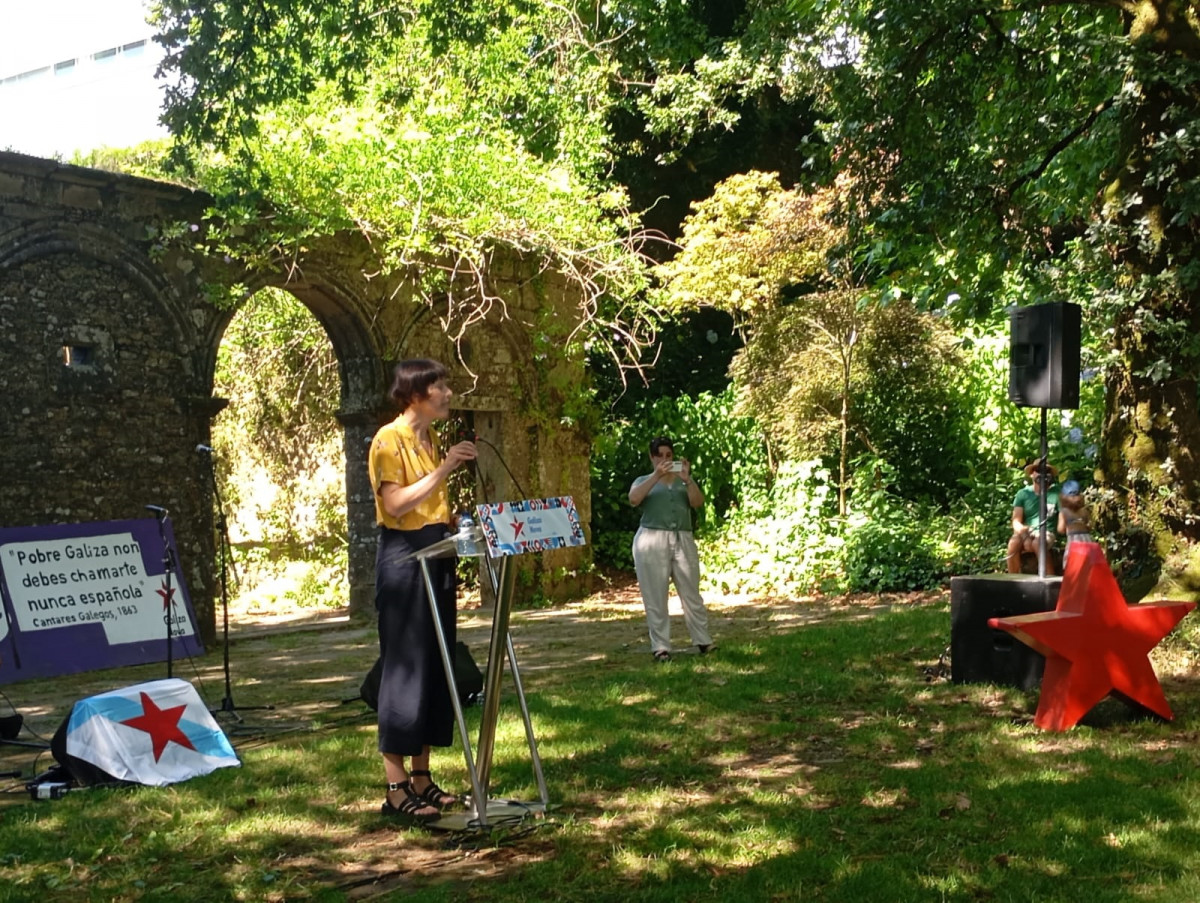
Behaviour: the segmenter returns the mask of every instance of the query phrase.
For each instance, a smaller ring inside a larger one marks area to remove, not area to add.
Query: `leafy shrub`
[[[1117,528],[1096,536],[1104,547],[1114,575],[1127,601],[1133,603],[1140,601],[1158,582],[1163,568],[1163,560],[1155,548],[1153,535],[1142,526],[1135,524],[1122,524]]]
[[[842,562],[846,590],[853,592],[877,592],[927,589],[939,585],[945,573],[938,560],[938,551],[928,530],[927,523],[903,505],[884,511],[878,511],[870,518],[861,518],[846,530]]]
[[[857,291],[837,291],[804,297],[756,318],[748,341],[731,366],[741,411],[757,417],[768,435],[772,452],[780,459],[841,461],[869,452],[892,463],[891,490],[905,499],[932,501],[945,507],[957,489],[959,462],[971,456],[977,398],[966,390],[975,384],[961,377],[968,363],[947,323],[904,302],[864,307]]]
[[[701,543],[702,577],[706,588],[726,593],[773,594],[804,594],[835,590],[840,586],[840,556],[841,542],[836,523],[836,490],[827,471],[817,462],[786,462],[781,466],[771,487],[747,493],[747,505],[731,512],[729,518]]]
[[[851,410],[857,433],[870,440],[864,444],[894,467],[889,484],[890,491],[903,499],[927,501],[946,511],[958,489],[962,463],[972,457],[972,433],[974,429],[974,401],[965,390],[961,375],[969,365],[945,322],[897,302],[873,311],[858,354],[861,375],[856,381]]]
[[[621,570],[633,570],[632,543],[636,528],[634,529],[611,529],[600,532],[593,530],[593,558],[596,563]]]
[[[975,574],[1004,572],[1007,541],[1010,535],[1009,520],[1011,508],[1006,499],[988,510],[976,511],[966,510],[959,506],[951,513],[933,518],[927,530],[930,541],[936,549],[945,577]]]

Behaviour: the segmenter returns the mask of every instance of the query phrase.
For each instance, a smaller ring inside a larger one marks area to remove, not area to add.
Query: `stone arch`
[[[89,223],[38,223],[20,226],[0,235],[0,271],[58,253],[78,254],[114,267],[143,291],[146,296],[160,306],[170,322],[181,345],[192,347],[195,341],[195,331],[189,324],[184,307],[175,289],[164,276],[162,269],[149,259],[141,247],[127,241],[111,230]]]
[[[211,394],[219,345],[232,318],[261,288],[279,288],[295,296],[315,317],[329,338],[339,368],[341,391],[338,419],[342,428],[345,463],[346,508],[349,551],[348,572],[350,611],[356,615],[367,613],[374,607],[374,559],[376,540],[374,499],[365,468],[366,448],[382,416],[387,377],[382,354],[383,338],[364,314],[360,298],[325,274],[314,274],[301,282],[268,275],[254,277],[236,308],[221,312],[208,323],[202,341],[202,379]],[[213,417],[224,407],[224,401],[214,398]]]
[[[209,323],[201,342],[205,349],[202,377],[206,385],[212,385],[218,346],[231,319],[252,296],[263,288],[272,287],[287,291],[303,303],[319,322],[329,338],[342,372],[342,409],[348,411],[377,408],[385,379],[382,352],[384,338],[363,313],[363,306],[356,296],[333,279],[319,275],[301,282],[281,278],[259,277],[250,281],[246,292],[236,308],[223,312]]]

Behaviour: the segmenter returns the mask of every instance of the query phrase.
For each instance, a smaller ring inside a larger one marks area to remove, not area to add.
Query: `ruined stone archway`
[[[0,390],[8,400],[0,417],[9,452],[0,491],[0,527],[144,517],[144,503],[161,504],[172,511],[181,559],[207,642],[215,637],[213,508],[194,449],[209,440],[211,420],[225,404],[211,395],[216,348],[232,313],[208,303],[205,282],[222,264],[161,240],[170,224],[201,222],[209,198],[183,187],[0,152]],[[347,507],[351,549],[350,596],[351,610],[369,611],[373,594],[373,505],[363,457],[366,441],[390,411],[384,393],[391,362],[403,356],[432,356],[452,363],[455,349],[400,277],[372,280],[356,262],[354,237],[328,236],[302,268],[257,281],[289,290],[311,310],[328,333],[342,372],[341,420],[347,454]],[[495,290],[506,312],[480,325],[472,335],[472,389],[458,398],[459,407],[475,413],[528,495],[575,495],[586,525],[590,511],[586,435],[562,426],[545,404],[548,378],[529,355],[529,331],[556,304],[570,317],[573,303],[566,287],[515,255],[494,270]],[[586,550],[569,550],[522,562],[538,588],[548,596],[577,591],[586,579]],[[583,377],[578,364],[552,373],[556,386]],[[516,497],[511,483],[503,478],[493,488],[496,500]],[[544,581],[550,573],[573,575],[567,582]],[[79,350],[73,362],[64,362],[64,349]]]
[[[210,353],[204,361],[204,381],[213,387],[218,348],[233,317],[263,288],[278,288],[291,294],[314,316],[330,343],[339,369],[339,395],[337,415],[345,461],[344,479],[348,550],[348,602],[353,613],[363,615],[373,610],[374,561],[375,548],[374,501],[367,478],[366,453],[369,442],[387,410],[385,395],[388,377],[379,348],[384,338],[371,330],[360,309],[361,301],[332,281],[311,274],[303,283],[264,279],[255,280],[239,306],[212,323],[212,332],[206,344]]]

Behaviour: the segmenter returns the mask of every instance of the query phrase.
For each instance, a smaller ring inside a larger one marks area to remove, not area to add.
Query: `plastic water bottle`
[[[474,556],[476,549],[475,538],[473,534],[474,524],[472,518],[464,514],[459,521],[459,528],[456,537],[456,551],[459,557]]]

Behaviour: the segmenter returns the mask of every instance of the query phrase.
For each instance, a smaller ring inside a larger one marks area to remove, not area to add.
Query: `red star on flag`
[[[1151,650],[1196,606],[1191,602],[1162,602],[1127,605],[1100,547],[1094,543],[1075,543],[1072,549],[1055,611],[988,620],[989,626],[1007,631],[1047,658],[1034,723],[1045,730],[1063,731],[1072,727],[1097,703],[1110,693],[1170,720],[1174,717],[1148,657]]]
[[[163,610],[166,610],[173,605],[175,588],[174,586],[168,586],[164,579],[161,588],[156,591],[163,600]]]
[[[187,706],[183,705],[163,709],[159,709],[152,698],[145,692],[140,692],[143,711],[142,715],[120,722],[125,725],[148,733],[152,739],[154,758],[157,763],[168,742],[174,742],[188,749],[196,750],[193,744],[177,725]]]
[[[513,539],[516,540],[522,531],[525,525],[523,521],[515,520],[511,524],[513,531]]]

